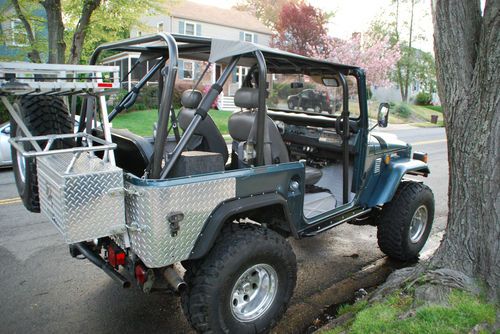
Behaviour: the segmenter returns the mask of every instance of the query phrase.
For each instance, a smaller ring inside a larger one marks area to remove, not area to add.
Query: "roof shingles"
[[[272,31],[268,28],[255,17],[247,12],[241,11],[234,9],[226,9],[213,6],[205,5],[190,1],[183,1],[179,4],[171,9],[171,16],[178,18],[210,23],[213,24],[237,28],[253,32],[271,35]]]

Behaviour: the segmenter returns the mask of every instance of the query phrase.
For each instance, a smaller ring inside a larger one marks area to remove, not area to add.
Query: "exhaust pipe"
[[[171,265],[164,270],[163,275],[166,280],[170,285],[176,292],[182,292],[186,290],[187,286],[187,285],[177,272]]]
[[[84,256],[91,262],[95,265],[101,269],[109,276],[120,284],[124,288],[128,288],[132,285],[126,278],[117,271],[108,263],[100,256],[92,251],[88,246],[81,242],[72,245]]]

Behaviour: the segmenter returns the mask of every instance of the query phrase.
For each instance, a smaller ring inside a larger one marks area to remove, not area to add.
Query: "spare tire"
[[[38,136],[52,134],[67,134],[73,132],[73,125],[67,108],[61,98],[52,96],[25,96],[16,101],[17,108],[24,123],[33,136]],[[40,212],[36,163],[36,158],[26,158],[19,152],[12,147],[11,153],[12,155],[13,168],[17,189],[25,207],[32,212]],[[65,148],[73,146],[73,140],[56,140],[51,147],[55,149]],[[11,137],[25,136],[21,129],[13,119],[11,119]],[[25,143],[25,150],[33,150],[32,144]],[[45,144],[44,142],[39,142],[42,149]]]

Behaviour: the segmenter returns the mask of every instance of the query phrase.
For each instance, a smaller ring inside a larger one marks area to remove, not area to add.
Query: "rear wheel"
[[[269,331],[284,314],[296,283],[296,261],[295,256],[288,242],[276,232],[254,225],[242,225],[232,224],[224,229],[214,247],[206,257],[188,268],[185,277],[189,290],[182,295],[183,308],[186,316],[191,324],[197,331],[205,333],[260,333]]]
[[[73,126],[69,115],[66,106],[60,98],[48,96],[27,96],[19,99],[16,103],[20,112],[20,116],[26,126],[32,135],[36,136],[52,134],[64,134],[73,132]],[[24,158],[21,153],[12,148],[11,152],[12,156],[13,168],[17,188],[24,205],[29,211],[36,212],[40,212],[36,164],[36,158]],[[11,123],[11,137],[25,136],[21,129],[12,118]],[[53,143],[52,148],[62,148],[71,146],[71,140],[65,140],[64,143],[60,140]],[[32,150],[31,144],[25,143],[25,150]],[[44,143],[40,141],[40,146],[43,148]]]
[[[434,216],[434,199],[433,194],[429,187],[421,183],[409,181],[401,183],[393,198],[389,203],[385,204],[380,214],[377,218],[378,232],[377,230],[378,243],[381,250],[390,257],[399,260],[406,261],[416,258],[418,254],[425,244],[431,230]]]

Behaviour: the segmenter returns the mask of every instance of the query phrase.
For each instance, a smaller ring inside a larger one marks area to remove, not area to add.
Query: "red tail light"
[[[100,88],[112,88],[113,86],[113,84],[111,83],[106,83],[100,82],[102,83],[98,83],[97,86]]]
[[[126,261],[126,256],[125,252],[115,245],[111,243],[108,247],[108,261],[110,265],[116,268],[120,265],[125,265]]]
[[[139,264],[136,264],[135,269],[135,276],[138,283],[142,285],[147,281],[147,272],[143,265]]]

